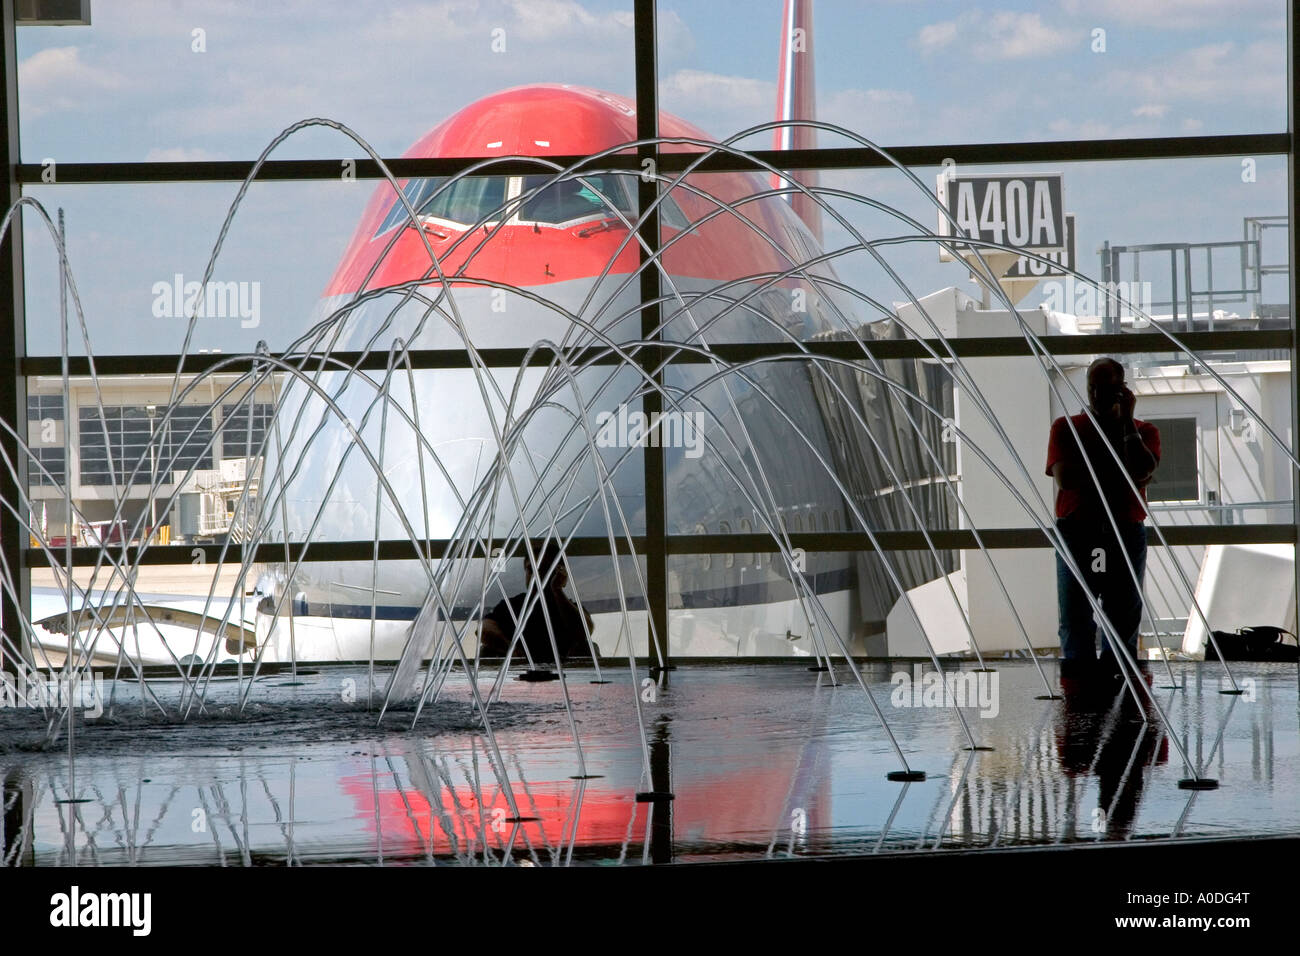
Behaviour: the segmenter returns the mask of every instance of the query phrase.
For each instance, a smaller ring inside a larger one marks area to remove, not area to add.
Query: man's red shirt
[[[1083,463],[1080,441],[1117,520],[1145,521],[1145,485],[1139,486],[1140,500],[1128,486],[1122,470],[1105,447],[1106,437],[1099,433],[1085,413],[1069,416],[1080,438],[1075,438],[1064,416],[1057,418],[1051,426],[1047,457],[1046,474],[1051,475],[1054,464],[1061,462],[1071,469],[1077,466],[1085,476],[1087,486],[1081,489],[1058,488],[1055,505],[1056,517],[1063,517],[1076,513],[1105,520],[1105,511],[1101,504],[1097,488]],[[1143,443],[1158,462],[1160,458],[1160,440],[1158,428],[1150,423],[1134,418],[1134,424]],[[1112,446],[1122,456],[1122,442],[1117,429]]]

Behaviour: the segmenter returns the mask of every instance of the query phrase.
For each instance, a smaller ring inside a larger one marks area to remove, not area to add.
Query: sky
[[[394,2],[94,0],[91,26],[19,28],[20,139],[24,162],[97,161],[253,159],[283,128],[304,117],[327,116],[355,129],[383,155],[396,155],[455,110],[495,90],[532,82],[570,82],[630,95],[633,87],[632,4],[594,0],[398,0]],[[1286,131],[1284,0],[1057,0],[977,4],[919,0],[817,0],[813,33],[819,117],[884,146]],[[181,318],[153,315],[156,284],[200,278],[237,183],[80,186],[33,185],[27,193],[67,212],[70,259],[98,353],[176,350],[184,330]],[[1244,217],[1285,213],[1285,161],[1275,157],[1228,157],[1175,162],[1058,164],[1031,170],[1064,172],[1066,208],[1077,216],[1080,268],[1095,274],[1099,244],[1238,239]],[[355,225],[373,183],[309,182],[254,185],[217,263],[216,279],[259,283],[261,312],[256,328],[229,318],[202,320],[195,347],[249,350],[263,337],[276,349],[300,332]],[[775,106],[781,1],[660,2],[660,105],[720,138],[771,119]],[[27,213],[29,352],[57,354],[57,286],[52,247]],[[890,202],[928,223],[935,214],[922,190],[896,173],[841,171],[824,182]],[[973,288],[958,265],[940,263],[933,247],[892,252],[908,285],[921,294],[949,284]],[[336,132],[307,131],[278,148],[275,158],[356,157],[360,149]],[[902,295],[860,256],[843,262],[840,275],[887,301]],[[838,204],[854,222],[883,236],[900,229],[847,204]],[[827,246],[848,241],[848,232],[832,226]],[[936,169],[915,172],[932,189]],[[822,146],[849,142],[827,133]],[[747,144],[766,148],[770,133]]]

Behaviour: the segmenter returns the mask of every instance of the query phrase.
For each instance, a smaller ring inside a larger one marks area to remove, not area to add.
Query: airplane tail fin
[[[812,0],[784,0],[778,84],[777,121],[812,120],[816,119]],[[816,148],[816,130],[808,127],[787,127],[774,129],[774,150]],[[821,208],[806,195],[794,194],[787,198],[793,209],[820,243],[822,238]],[[809,188],[816,187],[818,180],[816,171],[789,171],[788,177]],[[778,188],[790,184],[780,176],[772,176],[773,187]]]

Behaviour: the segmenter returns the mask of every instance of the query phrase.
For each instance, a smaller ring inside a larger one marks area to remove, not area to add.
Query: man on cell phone
[[[1121,673],[1108,639],[1103,635],[1101,657],[1097,657],[1097,629],[1084,586],[1094,595],[1129,652],[1136,659],[1139,626],[1143,604],[1142,585],[1147,553],[1145,490],[1160,460],[1160,435],[1155,425],[1134,418],[1135,394],[1125,385],[1125,370],[1117,360],[1107,357],[1095,360],[1088,369],[1087,384],[1090,409],[1101,432],[1085,413],[1055,419],[1051,427],[1045,473],[1054,477],[1057,487],[1055,510],[1057,527],[1085,583],[1081,585],[1058,553],[1057,558],[1059,629],[1062,686],[1071,682],[1100,680],[1110,683]]]

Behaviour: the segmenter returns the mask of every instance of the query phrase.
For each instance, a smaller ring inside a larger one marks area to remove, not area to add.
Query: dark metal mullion
[[[867,361],[861,344],[847,341],[803,343],[711,343],[708,356],[669,344],[642,346],[646,364],[704,364],[718,361],[741,362],[769,356],[810,354],[842,359]],[[984,336],[952,339],[946,343],[936,339],[866,341],[867,348],[874,359],[926,358],[949,347],[960,357],[1010,357],[1036,354],[1020,336]],[[1052,355],[1121,354],[1177,351],[1162,333],[1118,333],[1091,335],[1040,335],[1041,346]],[[1293,343],[1290,329],[1182,333],[1179,340],[1194,353],[1248,349],[1289,349]],[[96,356],[96,370],[99,375],[174,374],[180,356],[173,354]],[[414,369],[469,368],[471,361],[464,349],[415,350],[407,354]],[[246,371],[259,360],[253,357],[233,359],[231,355],[202,353],[186,356],[186,373],[196,374],[224,364],[223,371]],[[375,350],[365,354],[359,351],[331,352],[330,357],[345,365],[380,371],[386,369],[387,353]],[[477,352],[485,365],[496,368],[518,368],[528,358],[526,349],[488,348]],[[601,346],[565,350],[570,363],[620,364],[624,359]],[[28,376],[61,374],[61,359],[56,356],[33,356],[20,359],[21,373]],[[70,374],[89,375],[89,361],[84,357],[70,357]],[[531,365],[547,365],[553,358],[541,350],[528,359]],[[293,362],[302,356],[275,356]]]
[[[646,581],[649,619],[653,625],[651,639],[658,642],[658,658],[666,667],[669,662],[668,619],[668,588],[666,534],[666,479],[663,449],[657,441],[644,446],[645,542]],[[644,216],[639,231],[640,292],[642,340],[658,339],[661,320],[659,266],[649,258],[660,247],[660,227],[657,203],[659,187],[656,175],[645,175],[647,159],[650,173],[657,172],[661,158],[657,145],[651,142],[638,147],[636,160],[643,173],[638,180],[638,209]],[[634,0],[634,22],[636,125],[638,140],[651,140],[658,136],[656,0]],[[653,422],[663,412],[662,394],[652,389],[642,397],[642,412]],[[662,385],[663,373],[655,369],[655,358],[648,350],[637,353],[638,363]]]
[[[1039,163],[1195,158],[1208,158],[1246,153],[1269,155],[1287,153],[1292,137],[1287,133],[1254,133],[1219,136],[1159,137],[1121,140],[1043,141],[882,147],[892,158],[907,167],[940,166],[949,158],[961,165],[999,166]],[[876,150],[858,147],[749,151],[755,159],[778,167],[832,169],[891,166]],[[699,168],[703,172],[745,168],[733,158],[709,157]],[[689,163],[688,154],[675,154],[666,161],[665,171],[678,171]]]
[[[104,184],[218,182],[238,182],[246,179],[253,166],[252,160],[230,161],[160,162],[60,162],[54,169],[53,184]],[[498,159],[490,171],[497,175],[526,175],[543,171],[535,161],[495,157],[421,157],[383,159],[384,163],[397,179],[452,176],[487,159]],[[307,160],[268,160],[258,170],[257,181],[293,181],[338,180],[344,163],[354,162],[356,179],[384,179],[378,163],[369,159],[311,159]],[[19,183],[44,186],[50,173],[42,164],[24,163],[17,166]],[[635,157],[611,155],[599,161],[602,167],[635,171]],[[564,156],[545,156],[547,162],[566,167],[588,159],[586,155]]]
[[[792,546],[810,552],[897,551],[923,551],[929,548],[925,534],[919,530],[873,532],[878,550],[871,537],[862,532],[794,532],[789,535]],[[1296,527],[1290,524],[1162,526],[1162,531],[1170,547],[1207,543],[1226,544],[1289,543],[1297,540]],[[770,535],[758,533],[735,533],[729,534],[671,535],[668,539],[668,552],[675,555],[739,553],[773,551],[774,541]],[[1034,527],[979,529],[979,538],[991,550],[1042,548],[1055,546],[1045,533]],[[977,550],[979,545],[973,531],[957,529],[929,529],[927,533],[938,550]]]
[[[1200,525],[1166,526],[1162,529],[1168,545],[1295,543],[1298,526],[1291,524]],[[307,562],[371,561],[375,553],[374,540],[300,542],[262,542],[253,548],[251,560],[257,563],[283,563],[302,559]],[[771,535],[757,533],[663,535],[662,549],[668,555],[695,555],[757,552],[774,554],[777,545]],[[849,552],[877,550],[872,538],[861,532],[794,532],[789,535],[792,546],[810,552]],[[1053,547],[1043,530],[1032,527],[980,529],[980,539],[992,550]],[[138,545],[112,551],[128,563],[137,562],[143,566],[191,565],[195,548],[150,546],[141,554]],[[923,533],[910,531],[876,531],[874,537],[880,551],[924,551],[930,548]],[[979,548],[972,530],[932,529],[928,535],[939,550],[974,550]],[[570,539],[565,552],[572,557],[601,557],[609,554],[609,539],[605,536],[583,536]],[[247,553],[243,545],[197,545],[209,565],[222,561],[227,565],[240,563]],[[378,542],[379,560],[415,560],[420,554],[408,539],[389,539]],[[616,537],[619,554],[647,553],[650,536]],[[420,544],[434,560],[460,550],[454,539],[436,539]],[[78,567],[95,565],[101,550],[93,547],[73,548],[73,564]],[[28,567],[48,567],[50,559],[44,550],[25,550]],[[485,557],[478,543],[474,543],[465,557]],[[543,545],[540,539],[533,542],[536,549]]]
[[[1291,366],[1291,448],[1293,455],[1300,456],[1300,339],[1295,316],[1296,305],[1300,298],[1300,284],[1297,273],[1300,266],[1300,199],[1295,178],[1300,172],[1296,165],[1295,142],[1297,128],[1297,110],[1300,105],[1300,20],[1297,16],[1296,0],[1288,3],[1288,74],[1287,117],[1292,143],[1287,159],[1289,281],[1288,285],[1291,322],[1290,362]],[[1300,529],[1300,481],[1294,468],[1288,468],[1292,479],[1293,521]],[[1300,560],[1293,560],[1293,582],[1296,594],[1300,596]],[[1300,635],[1300,608],[1296,618],[1291,624],[1296,633]]]
[[[0,246],[0,315],[4,316],[0,336],[0,413],[19,435],[27,435],[26,379],[21,373],[21,359],[25,352],[25,329],[22,218],[20,213],[12,218],[9,230]],[[0,545],[14,585],[15,596],[0,588],[0,628],[30,662],[31,658],[29,643],[22,622],[30,605],[30,573],[24,562],[28,535],[20,520],[20,504],[27,491],[27,462],[15,435],[0,434],[0,445],[17,473],[11,476],[8,468],[0,464],[0,496],[19,513],[0,508]],[[8,171],[5,208],[11,208],[22,194],[15,173],[20,155],[14,7],[14,0],[4,0],[0,8],[0,150]],[[17,664],[0,644],[0,658],[5,669],[17,673]]]
[[[1071,140],[883,147],[893,159],[909,167],[940,166],[947,158],[963,165],[1000,166],[1040,163],[1207,158],[1246,155],[1284,155],[1291,149],[1290,133],[1253,133],[1217,136],[1159,137],[1123,140]],[[190,182],[224,182],[245,180],[254,163],[250,160],[197,162],[68,162],[57,165],[54,182],[64,184]],[[697,167],[699,172],[756,170],[755,160],[783,168],[820,169],[879,168],[891,165],[878,151],[864,147],[748,151],[753,160],[731,154],[714,154]],[[257,179],[270,181],[338,179],[344,158],[301,160],[269,160],[260,168]],[[384,158],[384,162],[397,177],[451,176],[489,157],[459,158]],[[41,163],[18,163],[17,174],[19,184],[43,184],[49,172]],[[669,153],[661,155],[660,173],[680,172],[696,159],[689,153]],[[639,171],[642,155],[635,156],[608,156],[599,161],[603,167]],[[492,168],[499,174],[520,174],[537,170],[528,160],[505,160]],[[354,159],[357,179],[383,178],[377,163],[368,159]],[[566,168],[584,160],[586,156],[550,156],[546,158]]]

